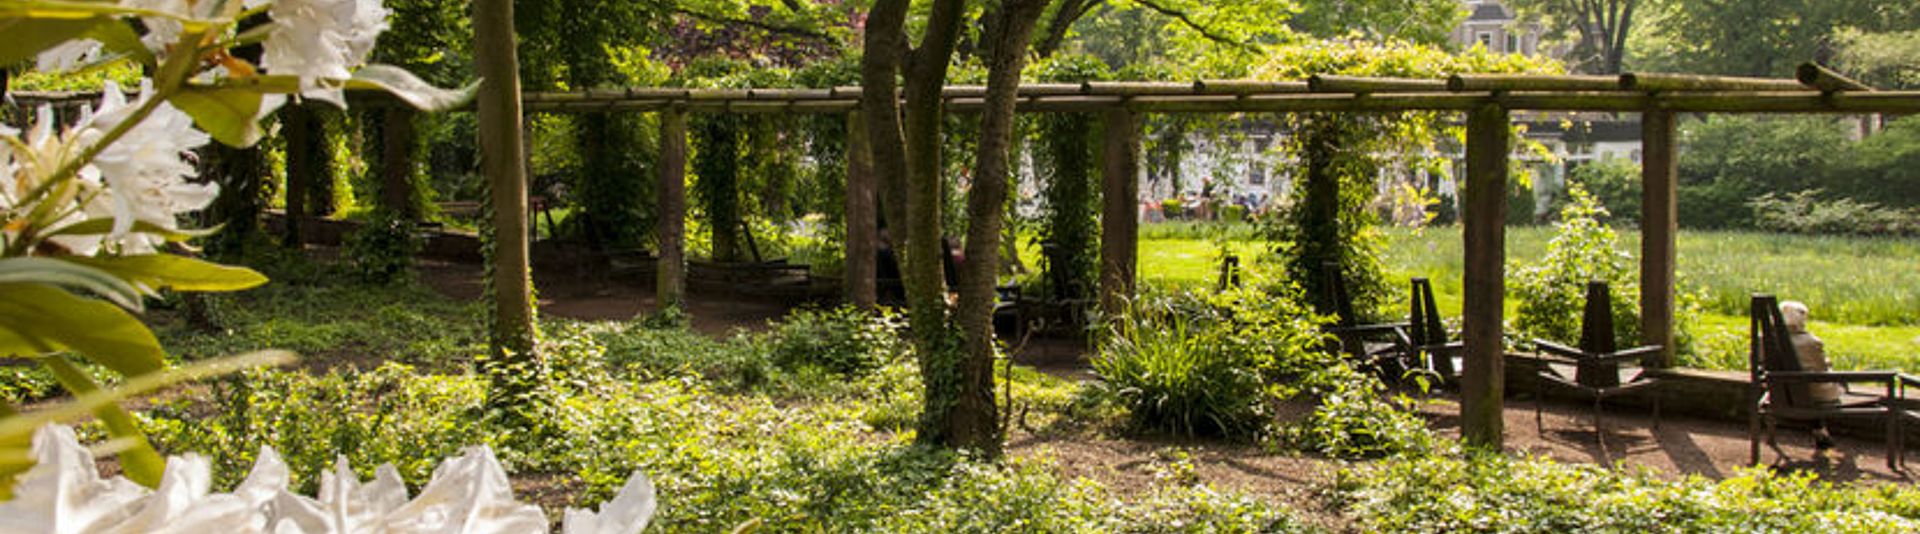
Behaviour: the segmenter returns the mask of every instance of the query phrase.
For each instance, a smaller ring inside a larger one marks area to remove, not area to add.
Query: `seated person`
[[[1825,355],[1823,341],[1806,329],[1810,312],[1806,304],[1796,301],[1785,301],[1780,304],[1784,324],[1788,330],[1793,349],[1803,371],[1812,372],[1825,372],[1831,370]],[[1814,383],[1805,385],[1805,397],[1813,404],[1830,406],[1839,404],[1842,391],[1838,383]],[[1824,421],[1820,421],[1813,431],[1816,441],[1816,448],[1821,451],[1832,449],[1834,443]]]

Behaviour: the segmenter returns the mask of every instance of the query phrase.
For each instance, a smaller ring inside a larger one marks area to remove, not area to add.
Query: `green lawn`
[[[1920,372],[1920,243],[1894,239],[1795,236],[1746,232],[1682,231],[1678,252],[1683,289],[1699,296],[1704,312],[1691,325],[1702,349],[1692,362],[1705,367],[1745,369],[1746,301],[1752,292],[1771,292],[1785,299],[1805,301],[1815,311],[1814,331],[1825,339],[1836,368],[1892,368]],[[1442,313],[1457,316],[1460,304],[1463,258],[1458,227],[1442,227],[1420,230],[1390,229],[1384,259],[1396,280],[1420,275],[1432,279]],[[1140,243],[1140,277],[1149,283],[1176,285],[1211,284],[1217,279],[1218,252],[1205,230],[1182,224],[1144,226]],[[1553,234],[1550,227],[1508,228],[1509,271],[1540,257]],[[1232,248],[1245,259],[1257,256],[1262,247],[1244,228],[1230,230]],[[1622,231],[1622,246],[1637,255],[1638,232]]]

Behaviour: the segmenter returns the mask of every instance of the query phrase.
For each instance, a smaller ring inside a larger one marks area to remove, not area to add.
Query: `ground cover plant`
[[[1489,454],[1457,453],[1397,458],[1342,471],[1334,488],[1338,501],[1362,529],[1381,532],[1507,532],[1518,533],[1597,532],[1903,532],[1920,528],[1920,492],[1905,486],[1848,487],[1817,480],[1811,473],[1783,474],[1760,468],[1744,469],[1722,480],[1711,480],[1696,475],[1674,478],[1651,472]]]
[[[550,428],[528,430],[487,415],[486,380],[468,354],[483,352],[483,333],[469,327],[476,312],[408,281],[372,285],[344,271],[298,283],[262,288],[222,303],[222,330],[212,333],[183,326],[160,329],[167,344],[207,350],[244,343],[330,347],[301,366],[252,372],[159,399],[142,415],[142,426],[163,451],[201,451],[214,461],[217,488],[234,484],[263,445],[278,449],[294,473],[322,473],[342,455],[364,476],[390,461],[408,481],[422,481],[436,459],[450,456],[463,444],[492,444],[515,477],[548,488],[539,502],[551,509],[600,502],[616,492],[635,468],[649,474],[660,489],[662,508],[654,522],[661,531],[713,531],[755,522],[761,531],[931,531],[1286,532],[1304,529],[1291,510],[1244,495],[1176,480],[1122,496],[1094,481],[1059,476],[1046,456],[1019,456],[997,464],[910,443],[921,394],[914,360],[904,354],[897,320],[840,310],[800,311],[787,320],[717,339],[678,326],[652,327],[640,321],[573,321],[549,318],[542,341],[548,375],[535,410]],[[1015,365],[1003,377],[1028,427],[1051,427],[1063,419],[1102,420],[1080,385]],[[398,311],[364,314],[382,301],[413,312],[400,321]],[[240,310],[299,309],[288,317]],[[431,331],[425,346],[399,342]],[[311,489],[318,480],[295,479],[294,486]],[[536,431],[539,439],[515,438]]]

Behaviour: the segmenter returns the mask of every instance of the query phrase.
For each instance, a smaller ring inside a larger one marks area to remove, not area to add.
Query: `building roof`
[[[1511,20],[1512,18],[1500,4],[1492,2],[1477,4],[1468,21],[1502,21]]]

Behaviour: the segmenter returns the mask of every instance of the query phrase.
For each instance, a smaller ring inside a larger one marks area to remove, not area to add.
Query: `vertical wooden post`
[[[875,195],[876,185],[873,173],[866,126],[860,112],[852,112],[847,115],[847,138],[846,147],[847,169],[844,218],[846,229],[844,287],[849,304],[863,310],[873,310],[877,302],[876,275],[877,229]]]
[[[1675,114],[1669,111],[1650,111],[1642,114],[1642,150],[1643,210],[1641,223],[1640,294],[1642,330],[1645,343],[1661,345],[1662,350],[1645,358],[1644,365],[1660,368],[1671,366],[1674,352],[1675,280],[1677,222],[1677,153]]]
[[[415,112],[406,106],[395,105],[385,109],[380,131],[382,138],[381,170],[382,183],[379,197],[382,207],[407,220],[417,220],[420,214],[414,202],[415,193],[413,179],[414,120]]]
[[[1138,226],[1138,186],[1140,133],[1136,114],[1124,108],[1116,107],[1106,111],[1104,130],[1101,257],[1100,300],[1102,312],[1113,318],[1123,312],[1127,299],[1133,295],[1135,286]]]
[[[659,306],[662,310],[683,305],[686,263],[684,250],[686,205],[687,125],[686,111],[675,107],[660,114],[660,164],[657,188],[660,210],[658,217],[656,241],[658,245],[656,293]]]
[[[319,170],[318,156],[313,138],[317,125],[311,110],[297,104],[286,106],[282,112],[282,128],[286,136],[284,210],[283,245],[297,248],[304,245],[302,226],[309,211],[306,206],[308,191],[316,180],[314,176]]]
[[[496,353],[533,354],[535,336],[529,260],[528,204],[520,86],[511,0],[476,0],[473,12],[477,73],[482,80],[476,102],[483,174],[489,182],[493,215],[493,329],[490,340]]]
[[[1504,358],[1503,352],[1504,248],[1504,230],[1511,129],[1508,111],[1496,105],[1486,105],[1469,113],[1466,150],[1467,170],[1463,224],[1465,255],[1463,323],[1466,355],[1462,379],[1461,410],[1463,436],[1469,445],[1498,451],[1503,442]]]

